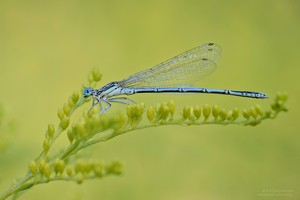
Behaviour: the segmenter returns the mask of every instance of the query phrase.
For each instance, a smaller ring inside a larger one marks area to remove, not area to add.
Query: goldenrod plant
[[[95,160],[77,157],[77,153],[97,143],[104,142],[122,134],[146,128],[168,125],[203,125],[207,124],[256,126],[266,119],[274,119],[281,111],[287,111],[286,105],[287,95],[282,93],[278,94],[270,109],[264,109],[258,105],[248,108],[227,110],[216,105],[211,105],[207,104],[203,105],[186,106],[180,111],[176,111],[176,107],[174,101],[170,100],[169,102],[147,107],[142,103],[135,104],[128,106],[126,112],[121,112],[113,115],[109,112],[99,115],[100,108],[96,105],[89,113],[86,109],[78,119],[73,119],[75,113],[82,105],[92,99],[83,99],[82,90],[73,93],[68,100],[58,111],[59,125],[49,124],[47,128],[44,140],[42,143],[42,151],[36,158],[29,162],[26,175],[18,180],[0,196],[0,200],[6,199],[11,196],[17,198],[24,192],[36,185],[47,183],[54,181],[73,181],[79,184],[86,180],[102,178],[111,175],[120,175],[122,172],[122,164],[117,161],[106,163],[100,160]],[[88,85],[94,88],[101,78],[101,74],[97,70],[93,70],[88,77]],[[62,137],[67,137],[69,141],[69,145],[61,149],[52,148],[54,143]]]

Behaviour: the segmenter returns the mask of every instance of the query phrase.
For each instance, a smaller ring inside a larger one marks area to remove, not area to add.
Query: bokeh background
[[[235,107],[245,108],[258,104],[267,109],[278,91],[286,91],[289,95],[289,112],[281,114],[277,119],[265,121],[257,127],[227,126],[169,127],[160,127],[133,132],[98,145],[91,149],[93,157],[106,160],[119,160],[124,162],[124,174],[120,177],[108,177],[101,180],[88,181],[80,185],[69,182],[54,182],[35,187],[19,199],[150,199],[164,200],[171,199],[296,199],[300,199],[300,184],[299,87],[300,3],[296,0],[262,0],[241,1],[235,0],[225,1],[217,0],[207,1],[201,0],[103,1],[72,1],[0,0],[0,85],[1,91],[0,102],[6,114],[13,117],[18,123],[18,127],[6,148],[0,152],[0,190],[6,189],[15,178],[23,176],[27,168],[28,162],[40,152],[45,131],[48,123],[58,123],[57,110],[74,90],[78,90],[85,81],[90,70],[97,67],[103,75],[102,84],[121,79],[135,72],[152,66],[193,47],[208,42],[216,42],[223,47],[222,57],[214,74],[200,82],[198,86],[217,88],[265,91],[271,98],[267,100],[258,100],[233,97],[209,95],[135,95],[132,99],[149,105],[174,99],[179,110],[184,105],[216,104],[227,109]],[[125,107],[115,105],[110,111],[125,110]]]

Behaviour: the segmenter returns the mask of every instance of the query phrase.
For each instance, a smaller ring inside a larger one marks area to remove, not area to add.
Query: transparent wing
[[[221,47],[214,43],[207,43],[187,51],[162,63],[155,66],[151,68],[137,73],[130,76],[118,83],[124,87],[162,87],[181,86],[185,86],[190,85],[195,82],[205,77],[211,73],[217,68],[216,63],[221,53]]]

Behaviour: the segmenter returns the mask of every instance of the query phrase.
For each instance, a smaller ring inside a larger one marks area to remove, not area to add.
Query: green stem
[[[33,177],[33,175],[29,173],[26,176],[18,181],[13,185],[9,188],[3,193],[0,196],[0,200],[3,200],[7,198],[13,194],[14,194],[20,191],[30,188],[31,187],[26,187],[29,180],[30,181]]]

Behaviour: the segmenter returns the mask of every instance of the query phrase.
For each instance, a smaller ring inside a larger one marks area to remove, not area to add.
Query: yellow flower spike
[[[69,177],[73,176],[74,172],[74,170],[73,166],[69,165],[66,167],[66,172]]]
[[[154,117],[154,110],[153,106],[150,106],[147,111],[147,118],[151,123],[153,121]]]
[[[51,172],[50,165],[47,163],[45,163],[43,171],[45,176],[45,177],[49,179],[51,174]]]
[[[258,114],[255,108],[253,107],[250,108],[250,113],[252,117],[256,119],[258,115]]]
[[[31,173],[35,176],[37,173],[37,165],[35,161],[31,161],[29,164],[29,169]]]
[[[64,103],[63,108],[64,112],[66,116],[69,116],[71,110],[68,104],[66,103]]]
[[[206,103],[203,107],[203,115],[205,119],[208,119],[209,115],[210,117],[211,111],[211,106],[207,104]]]
[[[76,91],[74,91],[72,95],[72,100],[75,105],[79,99],[79,93]]]
[[[65,117],[61,120],[60,125],[61,129],[64,130],[69,126],[70,118],[66,116],[63,116]]]
[[[226,120],[228,115],[227,116],[228,112],[225,110],[227,109],[222,109],[219,114],[219,115],[222,120]]]
[[[169,110],[171,117],[173,117],[175,110],[175,102],[172,100],[171,99],[168,103]]]
[[[48,124],[47,134],[49,138],[53,138],[55,132],[55,128],[53,124]]]
[[[60,159],[56,159],[54,163],[54,170],[56,174],[62,174],[65,168],[65,163],[64,161]]]
[[[65,112],[64,112],[63,108],[59,108],[58,111],[57,116],[58,114],[58,116],[61,121],[64,117],[65,116]]]
[[[190,106],[186,105],[185,107],[184,105],[183,112],[183,117],[184,119],[188,119],[190,117],[191,111],[191,110]]]
[[[263,116],[264,114],[264,112],[260,105],[256,105],[255,108],[256,111],[258,115]]]
[[[247,119],[248,121],[251,115],[249,110],[247,109],[243,109],[242,113],[243,117]]]
[[[194,106],[193,111],[193,113],[196,119],[199,119],[201,116],[201,109],[199,105],[195,105],[197,106]]]
[[[44,151],[48,152],[47,151],[50,149],[50,140],[47,138],[45,138],[43,143],[43,147]]]
[[[219,107],[217,106],[219,105],[214,105],[212,108],[212,114],[215,119],[217,119],[219,115],[220,111]]]
[[[234,108],[232,112],[234,113],[232,113],[233,119],[234,120],[236,120],[239,116],[239,109],[238,108]]]

